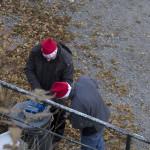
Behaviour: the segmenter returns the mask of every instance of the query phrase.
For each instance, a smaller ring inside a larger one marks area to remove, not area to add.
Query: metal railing
[[[14,120],[27,125],[31,127],[35,128],[39,130],[42,130],[43,132],[52,134],[60,138],[62,138],[76,144],[81,145],[85,147],[89,148],[93,150],[97,150],[94,148],[93,148],[81,143],[69,138],[63,136],[51,131],[46,129],[32,124],[28,122],[25,122],[17,118],[11,116],[11,117],[8,115],[4,113],[1,113],[0,111],[0,116],[3,118],[4,117],[8,119]]]
[[[45,101],[43,101],[50,105],[54,106],[58,108],[60,108],[66,111],[77,115],[87,119],[93,122],[98,124],[103,125],[108,128],[110,128],[119,132],[120,133],[121,133],[127,136],[126,142],[126,146],[125,150],[130,150],[131,140],[133,138],[146,143],[150,144],[150,139],[144,137],[138,134],[133,133],[131,132],[118,127],[111,124],[98,119],[83,113],[79,112],[75,110],[65,106],[57,103],[48,99],[45,99]],[[5,82],[0,80],[0,84],[3,86],[13,90],[17,92],[21,93],[25,95],[30,95],[36,98],[38,96],[32,93],[17,87]]]

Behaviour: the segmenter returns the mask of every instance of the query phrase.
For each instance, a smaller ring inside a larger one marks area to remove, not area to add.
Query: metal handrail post
[[[126,146],[126,150],[130,150],[131,138],[131,136],[129,135],[127,135]]]

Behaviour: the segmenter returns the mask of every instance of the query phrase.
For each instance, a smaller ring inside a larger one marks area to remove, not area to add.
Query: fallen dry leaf
[[[15,62],[10,63],[12,64],[7,64],[1,69],[4,71],[10,71],[16,69],[17,65],[17,63]]]
[[[16,127],[9,127],[9,130],[12,138],[13,144],[14,148],[15,147],[21,136],[22,130],[20,128]]]

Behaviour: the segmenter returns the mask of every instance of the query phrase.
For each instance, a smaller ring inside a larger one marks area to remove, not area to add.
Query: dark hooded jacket
[[[48,62],[45,57],[43,57],[41,50],[41,44],[39,44],[33,47],[31,51],[25,67],[25,73],[30,84],[33,90],[37,88],[39,89],[50,90],[54,82],[67,82],[71,84],[73,81],[73,71],[74,69],[72,60],[71,55],[71,51],[68,50],[69,48],[63,45],[57,43],[57,46],[58,50],[57,55],[55,59]]]
[[[82,75],[78,78],[78,79],[76,83],[72,85],[72,89],[70,94],[71,104],[71,108],[101,120],[107,122],[110,116],[110,112],[104,102],[98,90],[98,86],[96,81],[92,78],[88,76]],[[73,128],[76,128],[81,130],[83,135],[88,136],[103,130],[104,126],[103,125],[99,125],[81,117],[74,114],[71,114],[69,117],[70,123],[71,123]]]
[[[25,67],[25,73],[30,84],[33,90],[39,88],[37,89],[51,90],[51,88],[55,81],[56,82],[68,82],[70,85],[73,81],[73,73],[74,69],[73,65],[72,58],[71,59],[72,54],[69,48],[64,45],[60,44],[57,43],[57,49],[58,47],[57,55],[55,59],[48,62],[45,57],[43,57],[41,50],[42,47],[41,44],[39,44],[33,47],[31,51]],[[64,117],[65,111],[59,111],[59,112],[54,115],[53,114],[54,120],[51,125],[52,131],[57,133],[58,134],[63,135],[65,126],[65,122]],[[54,135],[53,142],[58,142],[62,139]],[[57,108],[53,106],[52,106],[50,110],[52,113],[56,111]],[[57,127],[57,129],[54,128]],[[59,124],[59,128],[58,126]]]

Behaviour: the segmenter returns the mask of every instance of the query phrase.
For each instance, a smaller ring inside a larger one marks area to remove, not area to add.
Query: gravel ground
[[[104,99],[109,99],[114,105],[122,101],[122,103],[131,105],[133,112],[135,116],[135,122],[139,130],[139,134],[148,138],[150,138],[150,99],[149,101],[150,93],[149,94],[150,86],[150,49],[149,51],[150,43],[150,1],[148,0],[82,0],[76,0],[75,3],[79,6],[75,12],[68,10],[66,13],[72,17],[71,23],[75,25],[70,25],[69,29],[77,35],[76,39],[69,44],[69,46],[72,50],[77,59],[74,59],[75,68],[76,67],[82,70],[94,78],[100,70],[100,68],[93,66],[95,62],[93,62],[93,57],[87,57],[86,61],[82,61],[85,57],[87,55],[87,51],[81,50],[76,48],[76,45],[90,46],[90,49],[94,55],[97,55],[96,59],[96,63],[103,64],[106,70],[110,67],[115,65],[117,69],[112,71],[114,76],[118,77],[118,83],[125,85],[132,82],[132,87],[130,87],[129,91],[125,97],[122,97],[109,91],[107,85],[101,79],[97,79],[100,89],[101,94]],[[146,150],[150,149],[150,145],[140,142],[136,140],[132,143],[136,146],[137,150]],[[59,1],[67,4],[67,0],[62,1],[60,0],[51,0],[51,2]],[[92,40],[96,46],[91,45]]]
[[[95,39],[98,48],[90,47],[93,53],[98,55],[97,63],[103,61],[106,69],[114,65],[112,63],[113,59],[117,62],[116,66],[121,71],[113,71],[113,74],[120,79],[117,83],[125,84],[132,83],[133,86],[130,88],[129,92],[125,97],[121,97],[116,94],[114,94],[107,90],[106,84],[100,79],[97,80],[99,84],[101,94],[103,98],[111,100],[112,102],[116,104],[122,101],[122,103],[131,105],[133,112],[135,116],[135,122],[139,130],[139,134],[148,138],[150,138],[150,99],[149,101],[150,93],[149,94],[150,86],[150,49],[149,51],[150,43],[150,1],[148,0],[123,0],[88,0],[84,1],[81,1],[85,4],[74,13],[68,12],[68,14],[72,16],[72,23],[80,22],[82,27],[78,28],[72,25],[69,29],[78,35],[76,39],[70,43],[70,47],[82,61],[86,52],[77,50],[74,46],[76,42],[79,45],[91,45],[92,35],[95,30],[98,35]],[[74,60],[75,66],[80,69],[85,71],[89,76],[95,77],[95,76],[99,70],[95,67],[93,67],[93,61],[89,58],[85,62]],[[134,145],[136,146],[137,150],[145,150],[150,149],[150,145],[138,141],[134,141]]]

